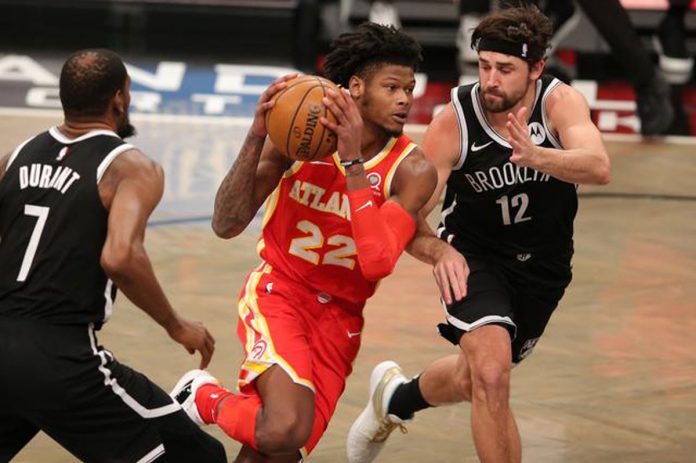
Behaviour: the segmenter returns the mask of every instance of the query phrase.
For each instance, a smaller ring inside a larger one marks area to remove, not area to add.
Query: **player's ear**
[[[121,114],[125,112],[126,108],[125,94],[123,90],[117,90],[112,100],[114,108],[116,109],[117,113]]]
[[[546,62],[543,59],[536,62],[530,66],[530,76],[531,80],[535,80],[539,78],[540,78],[544,71]]]
[[[348,85],[348,89],[351,95],[354,99],[358,99],[362,96],[364,92],[365,84],[363,80],[359,77],[353,74],[350,79]]]

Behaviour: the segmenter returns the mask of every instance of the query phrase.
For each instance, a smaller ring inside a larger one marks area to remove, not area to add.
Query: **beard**
[[[482,96],[481,100],[482,104],[487,111],[495,113],[505,112],[509,110],[515,106],[520,100],[522,96],[513,99],[504,95],[500,93],[488,91],[482,91]],[[486,94],[497,96],[500,100],[492,101],[485,98]]]
[[[120,123],[117,130],[117,134],[120,138],[125,139],[136,135],[137,131],[135,127],[131,124],[129,118],[129,114],[126,112],[124,119],[121,124]]]

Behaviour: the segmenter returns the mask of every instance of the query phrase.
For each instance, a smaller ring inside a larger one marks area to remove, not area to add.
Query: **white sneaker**
[[[403,375],[399,366],[394,361],[386,361],[379,364],[373,369],[370,382],[370,398],[366,407],[352,425],[347,438],[347,457],[349,463],[369,463],[373,461],[384,446],[386,440],[394,429],[399,427],[403,433],[407,433],[403,423],[407,421],[391,414],[387,414],[387,408],[397,386],[406,382],[407,378]]]
[[[220,381],[204,370],[194,369],[184,374],[174,387],[170,394],[173,399],[179,403],[191,420],[199,426],[210,424],[205,422],[199,414],[195,400],[197,390],[202,386],[206,384],[213,384],[221,387]]]

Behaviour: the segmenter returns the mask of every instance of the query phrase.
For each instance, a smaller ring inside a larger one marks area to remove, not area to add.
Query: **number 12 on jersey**
[[[529,204],[529,196],[525,193],[520,193],[509,198],[505,195],[495,201],[501,206],[502,220],[504,225],[508,225],[515,224],[531,220],[533,218],[524,216]],[[511,220],[511,215],[512,209],[517,209],[513,220]]]

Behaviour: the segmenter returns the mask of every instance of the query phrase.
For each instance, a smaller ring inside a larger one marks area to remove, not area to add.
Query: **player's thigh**
[[[0,462],[6,462],[11,460],[38,432],[38,428],[28,421],[20,417],[11,415],[0,411]]]
[[[510,338],[514,338],[516,330],[513,308],[513,289],[503,271],[495,264],[488,261],[467,256],[470,271],[467,287],[467,295],[461,300],[445,306],[446,318],[447,323],[438,326],[441,335],[454,344],[459,346],[462,336],[483,326],[493,324],[502,326],[509,332]]]
[[[74,384],[66,386],[82,396],[73,399],[69,407],[43,411],[37,415],[42,430],[82,461],[118,462],[127,461],[173,461],[174,454],[185,449],[190,458],[200,454],[194,461],[224,461],[224,453],[216,452],[216,441],[207,439],[187,417],[176,403],[164,391],[142,374],[118,362],[101,350],[101,364],[90,373],[84,374]]]
[[[532,287],[522,288],[515,303],[515,319],[517,327],[517,334],[512,344],[513,363],[518,363],[530,355],[543,334],[550,319],[557,307],[565,291],[565,284],[560,284],[556,286]]]
[[[274,365],[263,373],[255,382],[256,389],[263,403],[264,415],[270,418],[287,419],[312,422],[314,414],[314,393],[312,389],[294,382],[290,375],[278,365]]]

